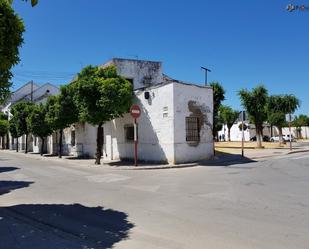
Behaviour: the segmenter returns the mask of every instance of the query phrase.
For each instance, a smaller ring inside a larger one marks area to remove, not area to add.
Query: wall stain
[[[212,130],[212,125],[208,118],[208,114],[212,112],[211,111],[209,107],[204,104],[199,104],[195,101],[191,100],[188,103],[188,109],[191,113],[190,112],[190,117],[198,117],[200,121],[199,124],[200,136],[201,138],[206,129],[207,131],[208,129]],[[196,146],[200,143],[198,142],[194,143],[191,144],[189,145]],[[204,129],[202,129],[204,125],[204,127],[206,128]]]

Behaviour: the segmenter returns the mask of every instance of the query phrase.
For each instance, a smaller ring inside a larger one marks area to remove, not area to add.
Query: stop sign
[[[136,119],[137,118],[139,118],[141,114],[141,110],[139,106],[137,104],[133,104],[130,109],[130,113],[132,117]]]

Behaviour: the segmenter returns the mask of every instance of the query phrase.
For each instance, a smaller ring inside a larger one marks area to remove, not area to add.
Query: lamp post
[[[210,72],[211,72],[211,70],[205,67],[201,67],[201,69],[205,71],[205,86],[207,86],[207,73]]]

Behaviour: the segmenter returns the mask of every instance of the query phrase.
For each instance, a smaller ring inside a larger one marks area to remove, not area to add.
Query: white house
[[[41,85],[35,84],[32,80],[18,89],[14,92],[6,103],[0,107],[1,112],[6,113],[9,117],[11,116],[10,112],[10,108],[16,103],[22,101],[31,101],[37,104],[41,103],[45,103],[48,97],[48,96],[55,95],[59,94],[59,88],[50,83],[46,83],[40,86]],[[40,144],[41,142],[39,138],[30,135],[28,138],[28,148],[29,152],[39,152],[40,148]],[[26,141],[25,134],[17,139],[13,139],[9,135],[9,149],[15,149],[17,141],[19,146],[20,150],[25,150]],[[47,138],[46,149],[45,147],[46,152],[51,153],[55,152],[56,145],[54,135]]]
[[[138,120],[138,154],[140,160],[147,161],[170,163],[178,163],[193,162],[198,160],[211,158],[213,154],[212,119],[213,105],[213,93],[211,87],[185,83],[171,78],[163,74],[162,63],[150,61],[119,59],[114,58],[102,67],[112,64],[116,66],[118,74],[129,80],[133,84],[135,96],[134,100],[140,107],[142,111],[141,117]],[[104,138],[104,157],[111,160],[120,159],[133,159],[134,155],[133,132],[133,119],[130,114],[126,114],[122,117],[104,124],[103,130]],[[82,156],[94,157],[96,150],[96,140],[97,128],[87,124],[77,124],[64,131],[64,147],[67,154]]]

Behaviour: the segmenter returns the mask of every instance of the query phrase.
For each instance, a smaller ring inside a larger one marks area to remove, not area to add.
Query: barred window
[[[200,140],[200,130],[199,125],[200,121],[198,117],[186,117],[186,141],[189,142],[199,142]]]
[[[124,126],[125,136],[125,141],[128,142],[133,142],[134,140],[134,125],[132,124],[128,124]]]

